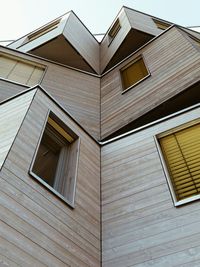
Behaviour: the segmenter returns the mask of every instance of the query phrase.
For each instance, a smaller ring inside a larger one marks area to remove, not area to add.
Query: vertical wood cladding
[[[102,149],[102,218],[103,262],[103,267],[126,267],[130,266],[141,267],[145,267],[152,266],[156,267],[183,266],[193,266],[193,261],[200,261],[200,233],[199,229],[200,221],[200,211],[199,201],[193,202],[178,208],[174,207],[154,138],[154,135],[191,121],[200,118],[200,108],[193,110],[157,124],[106,145]]]
[[[140,51],[129,59],[119,65],[102,77],[101,82],[101,138],[104,138],[134,120],[138,118],[149,111],[187,88],[191,85],[199,80],[200,76],[200,53],[192,44],[189,40],[185,38],[179,30],[173,27],[168,31],[145,47]],[[142,53],[146,64],[151,76],[124,94],[122,94],[122,90],[120,74],[119,70],[127,64],[134,58]]]
[[[100,147],[82,130],[55,104],[41,91],[38,90],[13,145],[0,173],[0,194],[1,204],[0,209],[1,219],[0,230],[3,247],[0,245],[0,255],[3,254],[9,261],[22,266],[74,266],[78,267],[83,266],[100,266]],[[81,138],[75,204],[75,209],[72,209],[66,204],[31,177],[28,173],[30,166],[44,123],[49,108]]]

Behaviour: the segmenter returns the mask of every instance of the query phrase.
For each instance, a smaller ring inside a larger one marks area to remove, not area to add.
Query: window
[[[33,165],[31,167],[31,174],[52,191],[72,206],[74,205],[74,201],[76,178],[76,173],[78,161],[79,140],[77,135],[76,135],[69,129],[54,115],[50,113],[38,148],[35,156]]]
[[[149,73],[146,67],[142,57],[140,55],[140,57],[136,59],[123,68],[121,70],[121,74],[123,89],[125,90],[131,87],[141,81],[145,78],[149,76]]]
[[[59,20],[57,20],[51,23],[39,30],[33,33],[28,36],[28,42],[31,41],[36,40],[34,39],[38,38],[43,35],[57,28],[60,22],[60,18]]]
[[[156,19],[153,19],[153,20],[156,25],[158,29],[165,30],[169,27],[170,27],[170,24],[167,23]]]
[[[117,19],[112,27],[108,33],[109,39],[109,43],[113,40],[121,28],[121,26],[119,20],[120,19]]]
[[[41,79],[44,72],[44,66],[27,61],[17,57],[8,56],[4,54],[0,54],[0,77],[16,82],[26,85],[31,86],[38,84]]]
[[[170,189],[172,187],[172,194],[174,198],[174,201],[180,204],[196,199],[197,197],[200,198],[200,123],[188,127],[177,131],[172,130],[170,134],[159,138],[159,142],[169,178]]]

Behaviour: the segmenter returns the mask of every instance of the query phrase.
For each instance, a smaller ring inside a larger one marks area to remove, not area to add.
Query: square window
[[[57,118],[54,114],[50,113],[45,127],[36,153],[34,159],[34,161],[31,167],[31,174],[43,184],[45,185],[52,191],[72,206],[74,206],[74,201],[76,178],[77,167],[78,161],[79,141],[78,136],[71,131],[64,123]]]
[[[49,24],[34,32],[28,36],[28,42],[31,41],[32,41],[49,32],[57,28],[61,20],[59,19]]]
[[[172,194],[176,206],[196,199],[200,197],[200,123],[178,130],[171,130],[171,133],[160,137],[158,139],[161,152],[165,166],[166,173],[168,180],[170,189],[172,190]]]
[[[150,75],[146,67],[143,59],[141,55],[140,57],[131,62],[120,70],[123,88],[125,90],[140,82]]]

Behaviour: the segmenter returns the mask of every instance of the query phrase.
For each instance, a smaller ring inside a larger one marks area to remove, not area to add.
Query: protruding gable
[[[172,25],[167,22],[162,20],[126,7],[123,7],[116,18],[108,31],[105,36],[101,44],[101,72],[105,71],[109,69],[135,51],[140,48],[154,37],[160,34],[166,29]],[[119,25],[117,32],[112,29],[115,27],[117,20]],[[117,33],[111,38],[109,33],[113,31]]]
[[[94,73],[99,73],[99,44],[93,36],[82,23],[73,12],[70,12],[65,15],[61,17],[31,33],[10,44],[9,47],[18,49],[23,52],[28,52],[41,57],[86,71]]]

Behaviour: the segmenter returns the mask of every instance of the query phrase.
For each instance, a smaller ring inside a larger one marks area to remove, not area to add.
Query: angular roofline
[[[32,34],[37,31],[47,26],[53,22],[57,20],[62,18],[68,14],[73,13],[80,22],[90,34],[95,40],[98,44],[101,44],[104,39],[106,35],[109,31],[114,22],[117,18],[120,13],[123,9],[128,9],[133,11],[144,15],[151,16],[151,17],[162,21],[170,24],[179,26],[184,28],[188,30],[190,30],[196,33],[200,33],[199,32],[194,30],[189,27],[182,26],[180,25],[167,20],[162,19],[159,17],[157,17],[139,10],[134,9],[127,6],[123,5],[120,9],[115,17],[112,22],[108,29],[104,35],[104,36],[100,42],[96,39],[94,35],[83,22],[76,14],[73,10],[71,10],[58,17],[53,20],[30,32],[18,38],[12,42],[7,45],[6,47],[8,47],[13,43],[31,34]],[[200,26],[192,26],[195,27],[200,27]]]
[[[7,47],[8,47],[14,43],[15,42],[21,39],[38,31],[43,29],[43,28],[56,21],[63,18],[65,16],[71,13],[75,15],[75,16],[81,23],[90,34],[95,40],[99,45],[99,42],[98,41],[91,32],[81,20],[76,14],[73,10],[71,10],[58,17],[52,20],[30,32],[18,38],[12,42],[7,45]]]
[[[144,15],[151,16],[151,17],[162,21],[170,24],[176,24],[174,23],[160,18],[147,13],[143,12],[139,10],[138,10],[125,6],[122,7],[136,12]]]
[[[162,32],[158,35],[154,37],[146,43],[133,52],[125,58],[116,64],[108,70],[105,72],[101,74],[101,77],[105,76],[108,73],[117,67],[122,63],[131,57],[149,44],[153,42],[161,36],[163,35],[170,30],[175,27],[175,28],[179,28],[174,24],[172,25],[164,31]]]
[[[101,44],[105,38],[107,34],[111,28],[114,23],[114,22],[118,17],[121,11],[123,10],[124,6],[122,6],[118,12],[114,19],[113,19],[111,24],[105,33],[100,43]]]
[[[50,21],[43,25],[38,28],[37,28],[34,30],[30,32],[29,32],[26,34],[18,38],[12,42],[7,45],[6,47],[8,47],[14,43],[19,40],[36,32],[43,29],[45,27],[59,19],[63,18],[63,17],[72,12],[72,10],[69,11],[60,16],[56,18],[51,21]]]
[[[60,66],[79,72],[89,75],[99,78],[101,77],[101,75],[89,72],[79,69],[75,68],[76,67],[72,67],[68,65],[67,65],[51,60],[45,58],[32,54],[18,50],[17,49],[6,46],[0,45],[0,50],[1,48],[3,49],[7,49],[16,53],[19,53],[23,55],[29,56],[36,59],[43,60],[41,61],[47,62]]]
[[[180,24],[175,23],[165,20],[162,19],[158,17],[156,17],[150,14],[148,14],[144,12],[137,10],[134,9],[126,6],[123,6],[123,7],[134,11],[145,15],[151,16],[151,17],[162,21],[170,24],[175,25],[178,27],[179,27],[189,30],[193,31],[195,33],[199,33],[200,35],[200,32],[190,29],[188,27],[180,25]],[[194,26],[196,27],[200,27],[200,26]]]
[[[128,9],[138,13],[143,14],[167,23],[172,24],[171,26],[160,34],[154,37],[148,42],[135,51],[131,54],[118,63],[112,67],[107,71],[106,72],[101,74],[97,74],[96,72],[90,64],[85,60],[84,61],[93,69],[95,73],[92,73],[82,70],[72,67],[71,66],[56,62],[55,61],[42,58],[43,57],[36,56],[34,57],[40,59],[45,60],[48,62],[52,62],[52,63],[67,67],[67,68],[91,75],[93,75],[96,77],[101,77],[103,76],[121,63],[123,62],[131,56],[136,52],[137,52],[148,44],[152,41],[153,41],[167,31],[174,25],[181,28],[182,29],[196,33],[200,35],[200,32],[198,32],[194,30],[188,28],[162,19],[151,15],[141,11],[128,7],[124,5],[121,8],[114,19],[112,23],[104,35],[104,36],[100,42],[95,38],[95,37],[80,19],[73,10],[71,10],[64,14],[51,21],[31,32],[19,38],[6,46],[9,50],[10,49],[21,52],[17,49],[9,47],[11,45],[17,41],[29,35],[34,33],[55,21],[59,19],[61,19],[68,14],[70,15],[70,13],[74,15],[77,19],[84,27],[95,40],[98,45],[102,45],[101,44],[108,33],[114,22],[118,17],[120,13],[124,8],[124,10]],[[32,54],[27,53],[23,53],[28,55],[32,56]],[[77,52],[78,52],[74,46],[72,46]],[[191,34],[189,33],[187,32],[187,34]]]
[[[101,42],[100,41],[100,45],[101,43],[109,31],[112,26],[114,22],[115,21],[122,10],[123,9],[128,9],[133,11],[144,15],[149,16],[151,17],[159,20],[173,25],[178,25],[174,23],[166,20],[164,20],[158,17],[156,17],[152,15],[138,10],[128,7],[124,5],[123,5],[119,12],[117,14],[109,27],[104,36]]]
[[[161,36],[163,35],[173,28],[176,28],[177,30],[181,30],[187,34],[187,35],[195,37],[194,36],[186,31],[188,30],[187,28],[176,24],[172,24],[171,26],[162,32],[158,35],[154,37],[146,43],[133,52],[125,58],[116,64],[108,70],[100,75],[100,77],[103,77],[104,76],[117,67],[122,63],[124,62],[135,54],[138,53],[138,52],[149,44],[153,42]],[[194,38],[200,39],[200,37],[198,38],[196,37]],[[199,33],[197,32],[193,31],[196,33]]]
[[[95,40],[97,43],[98,44],[100,44],[100,42],[98,42],[98,41],[95,37],[94,35],[82,21],[76,14],[73,10],[71,10],[71,14],[72,12],[81,23],[90,34]]]
[[[5,49],[7,49],[11,51],[19,53],[23,55],[27,55],[34,58],[51,63],[52,63],[59,66],[65,67],[65,68],[80,72],[85,74],[90,75],[95,77],[100,78],[104,76],[111,71],[117,67],[122,63],[138,52],[150,43],[157,39],[161,36],[163,35],[173,28],[176,28],[183,31],[185,33],[190,36],[194,36],[187,32],[188,28],[175,24],[172,25],[164,31],[150,40],[142,46],[137,49],[137,50],[133,52],[115,65],[105,72],[101,74],[97,74],[89,72],[79,69],[72,67],[71,66],[56,62],[57,61],[50,60],[36,55],[25,52],[6,46],[0,45],[0,48]],[[195,31],[194,31],[192,32],[199,33]],[[122,10],[121,8],[120,12]],[[196,38],[198,39],[197,36]],[[200,40],[200,37],[199,38]]]

